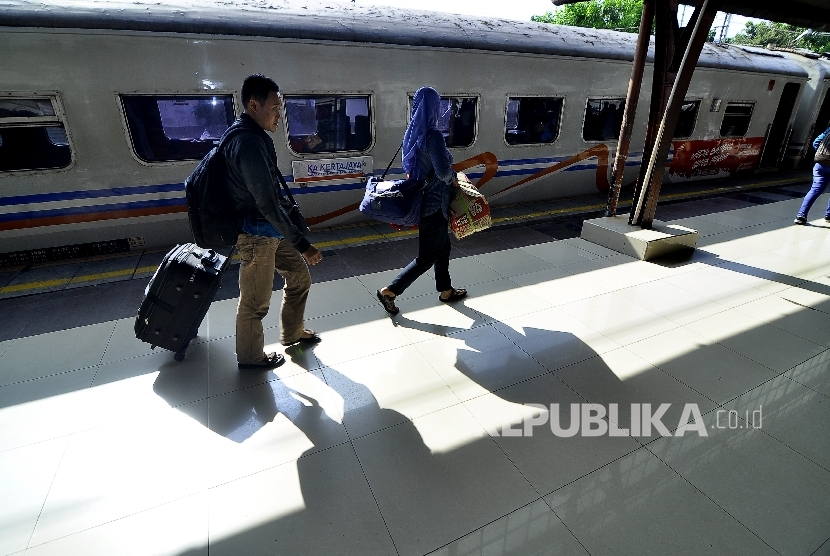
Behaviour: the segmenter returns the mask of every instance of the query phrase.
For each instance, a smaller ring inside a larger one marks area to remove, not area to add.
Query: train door
[[[763,154],[758,168],[777,168],[783,159],[785,152],[785,147],[793,128],[789,125],[801,85],[797,83],[786,83],[783,90],[775,116],[768,130]]]
[[[830,88],[828,88],[821,106],[816,120],[807,139],[807,143],[804,148],[803,168],[809,168],[813,166],[813,157],[815,150],[812,146],[812,142],[816,137],[830,126]]]

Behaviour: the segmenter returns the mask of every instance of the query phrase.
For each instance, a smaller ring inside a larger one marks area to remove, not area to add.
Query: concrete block
[[[682,250],[691,250],[695,248],[698,237],[698,231],[683,226],[667,224],[661,221],[654,220],[652,229],[644,229],[629,225],[627,216],[605,217],[584,221],[581,238],[591,242],[636,258],[642,260],[650,260]]]

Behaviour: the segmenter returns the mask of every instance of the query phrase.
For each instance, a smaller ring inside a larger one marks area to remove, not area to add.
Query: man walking
[[[322,255],[304,236],[304,231],[295,226],[281,207],[283,200],[277,176],[277,160],[273,141],[266,131],[273,132],[277,130],[282,102],[277,83],[261,74],[254,74],[244,80],[241,93],[244,112],[229,129],[243,129],[228,140],[225,150],[231,194],[237,213],[245,221],[236,245],[242,260],[239,273],[240,296],[236,321],[236,350],[239,369],[272,369],[286,361],[282,354],[264,352],[264,334],[262,321],[269,311],[275,269],[284,278],[285,284],[280,312],[281,342],[287,346],[300,342],[313,343],[321,339],[312,331],[304,328],[304,311],[311,283],[311,277],[306,263],[313,265],[322,260]]]

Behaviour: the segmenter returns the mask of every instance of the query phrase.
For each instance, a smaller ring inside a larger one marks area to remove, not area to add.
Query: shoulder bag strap
[[[379,181],[383,181],[393,162],[397,156],[398,154],[402,149],[402,142],[401,144],[387,166],[382,175]]]
[[[277,174],[278,180],[285,193],[287,197],[291,202],[292,204],[296,204],[296,203],[284,178],[281,172],[275,163],[275,169]]]

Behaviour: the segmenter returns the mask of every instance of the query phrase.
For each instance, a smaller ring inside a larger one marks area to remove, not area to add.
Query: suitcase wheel
[[[175,353],[174,356],[174,360],[178,362],[180,362],[184,360],[186,353],[186,348],[183,348]]]

